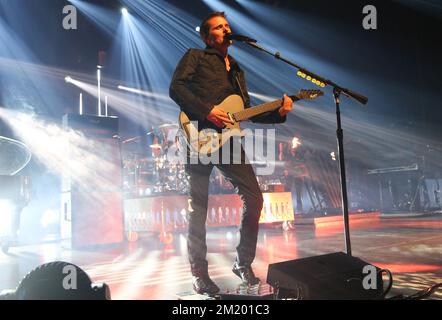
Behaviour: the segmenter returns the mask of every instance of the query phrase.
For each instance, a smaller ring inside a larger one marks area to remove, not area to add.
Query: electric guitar
[[[179,121],[180,127],[184,133],[185,140],[190,147],[192,151],[200,153],[210,154],[217,151],[227,141],[234,136],[243,136],[240,126],[240,122],[248,120],[253,117],[280,108],[282,104],[282,99],[277,100],[252,107],[244,108],[243,99],[238,95],[230,95],[215,107],[221,108],[227,113],[233,124],[228,124],[223,128],[218,128],[211,122],[207,120],[203,122],[194,121],[190,120],[187,114],[182,111],[179,116]],[[308,90],[302,89],[295,95],[289,97],[294,101],[305,99],[311,100],[323,95],[322,90]]]

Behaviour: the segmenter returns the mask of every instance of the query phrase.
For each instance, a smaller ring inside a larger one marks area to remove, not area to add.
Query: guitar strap
[[[243,100],[243,102],[246,102],[245,96],[243,91],[242,87],[238,78],[238,74],[236,71],[235,76],[235,78],[238,85],[239,91],[240,89],[241,96]]]
[[[246,98],[244,94],[244,91],[239,80],[238,76],[240,72],[239,69],[239,67],[235,61],[234,69],[235,68],[233,72],[234,72],[234,77],[238,87],[240,91],[240,93],[244,103],[246,102]]]

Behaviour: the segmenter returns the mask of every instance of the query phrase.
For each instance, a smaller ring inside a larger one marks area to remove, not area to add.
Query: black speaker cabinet
[[[88,115],[67,114],[63,118],[63,128],[69,132],[68,150],[70,162],[66,166],[62,179],[62,192],[85,192],[95,191],[112,192],[120,192],[122,185],[122,162],[120,141],[118,135],[118,118]]]
[[[121,242],[124,236],[123,223],[122,176],[122,162],[119,137],[118,136],[118,117],[68,114],[63,117],[63,128],[69,132],[68,150],[70,162],[66,166],[62,179],[62,202],[61,233],[65,247],[79,248],[83,247],[116,243]]]
[[[118,135],[119,130],[119,126],[118,117],[112,116],[107,117],[105,116],[88,115],[70,114],[64,115],[62,120],[64,129],[68,128],[82,133],[86,136],[90,138],[111,138]]]
[[[78,249],[119,243],[124,240],[124,231],[123,202],[121,193],[117,192],[63,192],[62,197],[61,234],[63,242],[63,246],[66,248]]]
[[[280,292],[279,298],[290,298],[308,300],[361,300],[378,299],[382,296],[383,290],[383,283],[381,270],[360,259],[340,252],[272,264],[269,265],[267,277],[267,283]],[[372,271],[376,281],[368,281],[367,276],[372,276]],[[364,277],[366,280],[364,288]]]

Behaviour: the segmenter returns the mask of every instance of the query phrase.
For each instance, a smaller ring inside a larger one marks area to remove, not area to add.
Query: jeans
[[[192,275],[197,276],[203,274],[207,274],[207,268],[208,264],[206,258],[207,251],[206,238],[206,223],[207,217],[209,177],[215,165],[232,184],[244,203],[240,226],[240,239],[236,248],[237,254],[236,262],[240,266],[250,266],[255,258],[260,216],[263,205],[263,199],[261,191],[251,164],[245,163],[245,153],[241,147],[241,164],[188,164],[186,166],[186,172],[189,177],[191,206],[192,210],[188,214],[188,236],[187,241],[189,260],[191,267]]]

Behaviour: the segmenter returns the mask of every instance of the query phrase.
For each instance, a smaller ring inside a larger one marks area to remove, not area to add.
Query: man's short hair
[[[226,19],[226,15],[225,12],[212,12],[204,18],[200,25],[199,30],[200,36],[203,41],[205,41],[205,40],[209,34],[210,26],[208,22],[208,21],[214,17],[222,17]]]

